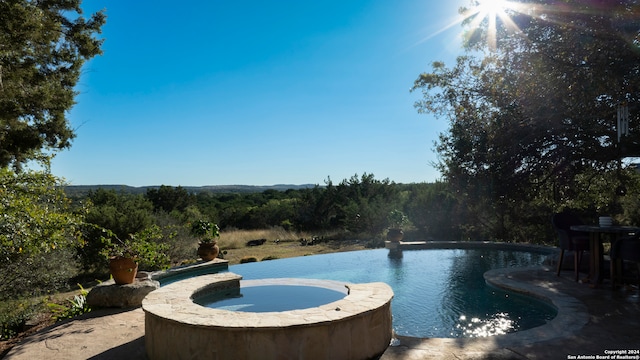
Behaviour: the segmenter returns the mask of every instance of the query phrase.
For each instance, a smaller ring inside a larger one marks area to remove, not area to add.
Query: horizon
[[[108,187],[121,186],[136,188],[157,187],[165,186],[172,187],[180,187],[187,188],[196,187],[200,188],[213,187],[230,187],[234,186],[245,187],[275,187],[292,186],[296,187],[311,186],[327,186],[319,183],[304,183],[300,184],[290,183],[266,184],[231,184],[187,185],[171,185],[163,184],[141,185],[137,186],[124,184],[113,184],[99,183],[97,184],[66,184],[63,186],[93,187],[108,186]],[[426,183],[436,183],[438,180],[431,182],[427,181],[419,182],[404,183],[396,182],[391,179],[388,179],[393,183],[399,185],[419,184]],[[375,180],[381,180],[380,178]],[[335,184],[339,184],[341,181]]]

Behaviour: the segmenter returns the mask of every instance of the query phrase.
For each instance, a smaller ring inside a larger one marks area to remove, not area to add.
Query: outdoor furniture
[[[612,284],[615,287],[619,280],[621,284],[624,279],[624,261],[635,262],[637,266],[637,284],[640,288],[640,234],[636,234],[632,236],[622,237],[613,243],[610,252],[611,262]]]
[[[589,280],[593,282],[593,286],[595,287],[602,283],[603,277],[602,264],[604,263],[603,254],[603,241],[602,234],[608,234],[612,235],[613,239],[607,238],[613,244],[619,239],[630,234],[640,233],[640,228],[628,226],[610,226],[588,225],[572,225],[571,230],[589,233],[590,267],[589,276]]]
[[[571,227],[577,225],[582,225],[584,224],[576,215],[566,212],[554,214],[552,217],[552,224],[558,236],[560,252],[557,269],[557,276],[559,276],[562,266],[565,250],[574,252],[574,263],[575,281],[578,281],[579,272],[579,268],[582,258],[583,251],[589,250],[589,235],[583,232],[572,230]]]

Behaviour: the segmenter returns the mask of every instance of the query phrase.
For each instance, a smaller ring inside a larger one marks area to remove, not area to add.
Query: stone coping
[[[180,280],[186,276],[192,276],[215,273],[228,270],[228,260],[216,258],[216,259],[209,261],[202,261],[197,263],[174,267],[166,270],[157,271],[150,274],[150,278],[157,281],[162,285],[168,282]]]
[[[301,278],[273,278],[269,279],[240,280],[240,286],[242,287],[271,285],[298,286],[311,286],[324,288],[343,293],[345,296],[349,294],[349,288],[345,282],[330,280],[307,279]]]
[[[518,274],[549,270],[547,266],[541,265],[539,266],[504,268],[489,270],[484,275],[484,279],[489,285],[529,296],[545,302],[556,308],[558,314],[544,325],[533,328],[487,338],[437,338],[438,342],[444,346],[466,344],[475,344],[485,339],[491,339],[510,346],[524,346],[559,338],[565,338],[576,334],[588,323],[590,318],[586,305],[576,298],[563,293],[549,283],[543,282],[524,282],[516,279]],[[435,249],[462,249],[485,248],[500,250],[517,250],[528,251],[551,255],[559,253],[557,248],[542,245],[480,241],[423,241],[392,243],[386,241],[384,246],[391,251]],[[404,336],[399,336],[400,341],[395,344],[399,345],[403,342],[417,342],[420,338]]]
[[[491,249],[496,249],[500,250],[504,249],[511,250],[518,250],[536,252],[546,254],[553,254],[558,252],[557,248],[548,246],[522,243],[510,243],[486,241],[419,241],[405,242],[401,241],[397,243],[385,241],[385,248],[389,249],[410,250],[437,249],[472,249],[476,248]]]
[[[393,290],[386,284],[381,282],[362,284],[343,283],[349,292],[343,299],[316,307],[279,312],[263,312],[259,313],[241,312],[210,308],[199,305],[193,302],[194,294],[201,294],[221,288],[231,287],[240,281],[241,276],[231,273],[220,273],[199,276],[167,285],[151,293],[143,300],[142,305],[143,310],[156,316],[191,326],[233,329],[252,328],[273,328],[312,325],[347,319],[383,307],[389,303],[393,297]],[[259,281],[262,285],[286,282],[290,285],[309,285],[335,288],[336,282],[332,281],[301,279],[265,279]],[[259,280],[251,283],[255,285]]]
[[[562,338],[567,339],[577,335],[589,322],[590,318],[587,306],[581,301],[576,298],[563,293],[556,288],[554,284],[547,282],[526,282],[517,280],[520,274],[540,272],[550,272],[546,266],[530,266],[532,267],[506,268],[489,270],[484,275],[485,280],[489,285],[534,297],[539,300],[547,302],[557,309],[557,315],[544,325],[529,329],[505,334],[486,337],[438,338],[420,338],[405,336],[398,336],[396,340],[391,343],[392,347],[410,344],[418,349],[428,346],[430,352],[438,353],[446,349],[475,349],[485,346],[489,348],[496,344],[504,348],[523,347],[530,347],[534,344]]]
[[[558,315],[544,325],[529,329],[503,335],[513,342],[520,344],[527,344],[549,340],[561,337],[567,337],[576,333],[588,323],[590,317],[586,305],[576,298],[562,293],[547,283],[526,283],[513,279],[516,273],[541,271],[546,268],[542,266],[533,266],[529,267],[492,269],[484,273],[485,280],[489,285],[533,297],[548,303],[555,307]]]

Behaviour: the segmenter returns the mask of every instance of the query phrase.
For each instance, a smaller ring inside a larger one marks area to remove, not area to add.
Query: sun
[[[519,31],[519,29],[509,16],[509,12],[514,10],[517,11],[521,4],[516,2],[504,0],[474,0],[471,7],[462,14],[464,20],[471,19],[470,25],[471,29],[479,29],[484,21],[487,20],[487,37],[488,45],[490,50],[495,50],[497,46],[497,25],[498,18],[507,29]]]
[[[522,34],[522,31],[511,17],[523,14],[532,17],[542,17],[546,13],[554,11],[554,8],[546,5],[534,4],[517,0],[467,0],[468,4],[459,10],[459,15],[441,29],[430,35],[421,41],[426,41],[426,40],[453,27],[461,24],[471,32],[466,32],[466,36],[471,37],[478,31],[485,32],[488,49],[491,51],[497,51],[498,29],[503,29],[511,33],[518,33]]]
[[[491,16],[495,17],[498,13],[504,13],[504,12],[508,5],[506,0],[478,0],[478,3],[476,7],[479,13],[483,13],[487,15],[487,16]]]

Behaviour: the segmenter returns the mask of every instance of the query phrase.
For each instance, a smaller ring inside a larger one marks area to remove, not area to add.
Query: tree
[[[175,188],[170,186],[161,185],[158,189],[147,189],[146,196],[152,203],[155,211],[161,210],[170,213],[175,210],[182,212],[189,206],[196,204],[196,199],[195,195],[191,194],[184,188],[180,186]]]
[[[36,293],[46,288],[51,289],[65,283],[68,278],[74,275],[69,268],[73,268],[68,255],[74,248],[82,243],[81,233],[82,213],[74,213],[61,185],[61,181],[47,171],[26,171],[17,173],[5,167],[0,170],[0,300],[29,293]]]
[[[131,194],[100,188],[95,191],[90,192],[88,196],[92,206],[90,207],[86,217],[86,222],[113,231],[120,239],[125,239],[131,234],[139,232],[149,227],[153,224],[153,218],[152,213],[153,207],[152,203],[141,194]]]
[[[66,116],[68,111],[74,104],[74,98],[77,94],[74,88],[80,76],[81,68],[85,61],[101,53],[100,47],[103,41],[94,37],[100,30],[106,18],[103,12],[98,12],[85,19],[80,8],[81,0],[0,0],[0,167],[13,166],[16,170],[44,150],[59,150],[69,147],[74,135]]]
[[[410,197],[406,204],[407,214],[415,227],[419,229],[424,237],[439,240],[460,240],[460,235],[454,229],[454,224],[460,223],[457,215],[455,212],[455,200],[448,188],[448,184],[443,182],[406,185],[410,188]]]
[[[450,122],[449,131],[441,136],[436,148],[441,157],[440,168],[461,202],[465,204],[475,216],[470,222],[483,225],[493,237],[508,238],[508,224],[519,223],[523,203],[532,202],[542,194],[552,192],[557,206],[575,196],[585,185],[585,173],[612,172],[619,166],[617,159],[624,154],[617,140],[616,107],[626,105],[632,114],[630,121],[631,133],[640,131],[639,102],[640,79],[639,4],[637,0],[621,1],[577,2],[520,1],[518,7],[505,8],[505,13],[512,21],[496,21],[495,37],[487,19],[479,26],[470,30],[466,47],[470,55],[459,57],[454,67],[449,69],[441,63],[434,63],[433,72],[420,75],[414,85],[414,90],[422,90],[424,98],[416,104],[419,111],[447,116]],[[477,19],[470,17],[467,24],[475,24]],[[623,137],[623,143],[631,141]]]
[[[103,241],[105,237],[109,237],[103,229],[112,232],[114,236],[123,241],[127,241],[133,235],[141,233],[154,226],[153,205],[143,194],[131,194],[100,188],[95,191],[91,191],[88,195],[89,204],[85,219],[85,244],[79,250],[81,261],[85,270],[95,269],[96,265],[102,265],[103,256],[101,254],[107,244]]]
[[[336,188],[335,202],[336,210],[336,220],[344,229],[357,234],[380,234],[388,225],[387,217],[390,211],[399,207],[397,203],[398,193],[394,185],[389,179],[379,180],[375,179],[373,174],[365,173],[360,177],[356,174],[349,179],[344,179]]]

